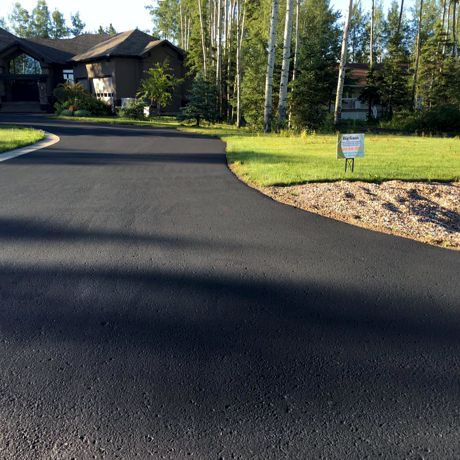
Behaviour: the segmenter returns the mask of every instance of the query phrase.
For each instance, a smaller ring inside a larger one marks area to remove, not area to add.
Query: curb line
[[[17,157],[31,153],[35,151],[43,149],[52,146],[60,141],[59,137],[49,132],[45,132],[46,138],[32,145],[13,150],[0,154],[0,162],[6,161]]]

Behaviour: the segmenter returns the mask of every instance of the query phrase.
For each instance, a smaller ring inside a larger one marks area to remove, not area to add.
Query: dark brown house
[[[145,33],[137,30],[121,33],[111,37],[106,35],[86,34],[74,38],[57,40],[36,38],[26,39],[19,38],[0,28],[0,111],[50,111],[53,103],[53,90],[58,84],[68,80],[79,82],[89,91],[97,97],[118,106],[127,99],[134,98],[146,71],[156,63],[167,63],[177,78],[185,78],[184,52],[166,40],[157,40]],[[177,112],[185,100],[184,85],[180,85],[176,90],[166,112],[171,113]]]

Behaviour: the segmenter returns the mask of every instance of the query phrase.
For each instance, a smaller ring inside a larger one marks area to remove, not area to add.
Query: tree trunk
[[[416,109],[417,101],[416,99],[417,93],[418,74],[420,58],[421,46],[421,32],[423,16],[423,6],[424,0],[420,0],[420,8],[419,15],[417,36],[416,45],[416,51],[414,72],[414,76],[412,92],[412,104],[415,110]]]
[[[370,53],[369,60],[370,68],[372,68],[374,64],[374,39],[375,19],[375,0],[372,0],[371,16],[370,35]]]
[[[400,11],[398,24],[398,28],[397,31],[398,35],[401,34],[401,30],[403,14],[404,10],[404,0],[401,0]]]
[[[216,16],[217,21],[216,28],[216,44],[217,48],[216,65],[216,84],[218,95],[218,105],[219,119],[222,115],[222,58],[222,12],[221,8],[222,4],[222,0],[217,0],[218,3],[217,8]]]
[[[452,22],[452,33],[453,41],[452,56],[457,57],[458,44],[457,31],[457,6],[458,2],[457,0],[453,0]]]
[[[237,53],[236,57],[237,87],[237,105],[236,124],[239,129],[242,125],[241,106],[241,92],[242,70],[241,64],[242,58],[242,43],[244,34],[245,12],[245,0],[237,0],[237,6],[238,8],[237,13],[238,17],[237,24]]]
[[[292,83],[294,83],[296,79],[297,75],[298,59],[299,49],[300,33],[299,29],[300,17],[300,6],[301,0],[296,0],[296,8],[295,31],[295,40],[294,55],[293,64]],[[292,110],[289,110],[289,126],[291,126]]]
[[[202,47],[203,59],[203,72],[205,79],[207,76],[207,58],[206,47],[205,32],[203,19],[202,10],[202,3],[201,5],[202,0],[197,0],[198,2],[199,15],[200,23],[200,30]]]
[[[337,87],[335,108],[334,117],[334,121],[335,125],[339,124],[341,120],[342,108],[342,101],[346,70],[347,59],[348,37],[350,23],[351,19],[353,4],[353,0],[349,0],[349,4],[347,18],[344,27],[339,72],[338,82]]]
[[[293,11],[293,0],[286,0],[286,10],[285,25],[283,45],[283,51],[282,66],[279,95],[278,116],[278,127],[279,129],[284,127],[286,122],[288,86],[291,54],[292,27]]]
[[[276,33],[278,20],[279,6],[279,0],[273,0],[272,12],[270,24],[270,34],[268,44],[268,59],[266,76],[265,95],[264,120],[264,132],[271,132],[272,115],[273,109],[273,75],[275,60]]]

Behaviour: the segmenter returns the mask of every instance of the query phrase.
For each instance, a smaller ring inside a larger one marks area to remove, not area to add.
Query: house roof
[[[31,56],[50,64],[59,64],[64,65],[70,62],[81,62],[116,56],[123,57],[141,57],[154,48],[160,46],[167,46],[175,50],[178,54],[183,55],[183,51],[168,41],[155,39],[151,36],[137,29],[111,36],[102,34],[85,34],[69,39],[19,38],[5,30],[0,28],[0,53],[17,45]]]
[[[118,34],[103,42],[93,47],[88,51],[73,57],[72,61],[79,62],[111,57],[141,57],[146,53],[155,47],[165,45],[171,47],[180,54],[184,52],[166,40],[162,40],[154,39],[149,35],[137,29]]]
[[[108,35],[90,34],[85,34],[69,39],[20,38],[1,28],[0,29],[0,52],[4,51],[10,48],[17,46],[34,57],[42,60],[47,63],[54,64],[64,64],[71,60],[74,55],[87,50],[99,43],[108,39]]]

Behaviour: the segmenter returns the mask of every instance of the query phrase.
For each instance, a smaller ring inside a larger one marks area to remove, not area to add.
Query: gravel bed
[[[257,187],[260,191],[280,202],[328,217],[366,228],[409,238],[433,245],[460,250],[460,183],[435,183],[390,181],[380,184],[342,181],[331,183],[319,183],[285,187]]]

